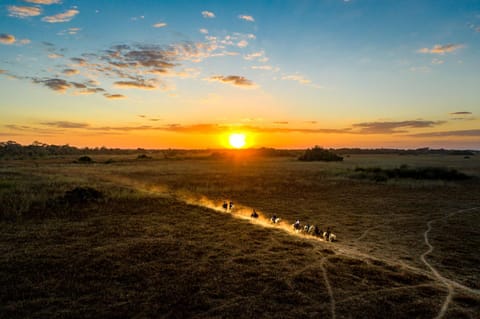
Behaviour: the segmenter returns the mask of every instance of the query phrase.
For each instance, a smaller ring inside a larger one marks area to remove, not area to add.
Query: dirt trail
[[[299,236],[309,240],[320,241],[326,243],[324,239],[296,232],[289,221],[283,220],[277,224],[272,223],[268,217],[262,212],[257,210],[259,217],[255,219],[250,217],[253,208],[236,204],[234,210],[225,210],[220,204],[204,196],[200,196],[187,192],[173,192],[168,187],[163,185],[157,186],[145,185],[128,179],[115,177],[108,180],[147,192],[167,197],[171,197],[189,204],[203,207],[211,209],[220,213],[227,214],[235,218],[246,220],[253,224],[267,228],[272,228],[279,229],[293,236]],[[480,295],[480,290],[467,287],[459,283],[454,280],[443,277],[436,268],[429,263],[426,258],[435,248],[429,241],[428,235],[432,229],[432,224],[437,221],[447,219],[453,215],[468,211],[480,209],[480,207],[473,207],[475,208],[463,209],[450,213],[445,216],[433,219],[427,222],[427,229],[424,233],[424,241],[429,249],[420,256],[421,261],[426,265],[430,272],[420,269],[416,267],[402,264],[403,268],[418,273],[424,274],[429,276],[433,275],[432,279],[438,281],[440,285],[446,287],[448,291],[447,295],[436,318],[440,319],[443,318],[452,300],[455,288],[476,295]],[[336,253],[350,258],[355,257],[362,260],[367,259],[378,259],[378,258],[350,247],[337,243],[330,246]],[[336,318],[336,303],[332,287],[328,278],[328,272],[325,266],[329,256],[324,256],[320,259],[319,263],[330,299],[331,318]],[[362,239],[372,230],[380,227],[380,225],[366,229],[354,242],[355,243]],[[392,264],[402,265],[397,261],[386,258],[381,260]],[[398,289],[408,288],[410,286],[407,285]]]
[[[426,256],[430,254],[434,250],[434,246],[429,242],[428,235],[432,229],[432,223],[441,220],[445,220],[457,214],[468,211],[475,210],[479,209],[480,207],[473,207],[475,208],[464,209],[452,212],[443,217],[433,219],[427,222],[427,229],[424,233],[424,243],[428,246],[428,250],[421,255],[420,258],[422,261],[430,270],[436,278],[439,281],[445,285],[448,289],[448,293],[436,318],[437,319],[443,318],[453,297],[454,291],[454,287],[476,294],[480,294],[479,290],[469,288],[458,283],[453,280],[444,277],[426,260]]]

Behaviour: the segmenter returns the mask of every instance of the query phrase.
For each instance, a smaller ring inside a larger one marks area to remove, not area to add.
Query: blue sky
[[[218,147],[223,145],[224,135],[236,131],[248,133],[249,146],[264,146],[298,148],[316,144],[331,147],[423,147],[480,148],[480,122],[477,117],[480,110],[480,1],[382,1],[350,0],[282,1],[80,1],[55,0],[7,0],[0,4],[0,139],[30,143],[36,140],[49,143],[89,146],[141,147]]]

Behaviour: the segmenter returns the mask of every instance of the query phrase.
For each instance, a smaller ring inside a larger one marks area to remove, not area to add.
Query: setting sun
[[[230,145],[234,148],[241,148],[245,146],[246,142],[246,138],[245,134],[239,133],[234,133],[229,136],[229,141]]]

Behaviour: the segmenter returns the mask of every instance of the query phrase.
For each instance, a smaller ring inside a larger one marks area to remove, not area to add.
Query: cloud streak
[[[201,13],[204,18],[215,18],[215,14],[213,12],[207,11],[202,11]]]
[[[37,16],[41,15],[42,11],[42,9],[38,7],[24,6],[16,6],[12,5],[7,7],[7,8],[9,12],[9,16],[23,19],[25,18]]]
[[[160,23],[157,23],[153,25],[151,25],[155,28],[159,28],[166,27],[167,25],[167,23],[162,22],[158,22]]]
[[[9,34],[5,34],[4,33],[0,34],[0,43],[8,45],[13,44],[14,44],[16,40],[15,36]]]
[[[236,86],[243,87],[255,87],[255,84],[250,80],[249,80],[242,76],[233,75],[225,76],[217,75],[219,76],[213,76],[209,78],[210,81],[214,81],[229,84]]]
[[[75,9],[70,9],[65,12],[50,16],[46,16],[42,18],[42,21],[50,23],[57,23],[68,22],[72,20],[78,13],[79,15],[79,11]]]
[[[253,22],[255,21],[253,17],[249,15],[239,15],[238,18],[242,20],[248,21],[249,22]]]
[[[358,123],[351,125],[355,128],[359,128],[359,133],[364,134],[382,134],[405,133],[409,132],[405,129],[418,128],[429,128],[444,124],[446,121],[437,121],[415,120],[409,120],[411,121],[374,122],[370,122]]]
[[[60,4],[61,2],[61,0],[22,0],[25,2],[36,4],[47,5],[56,4]]]
[[[431,48],[422,48],[418,50],[419,53],[428,54],[440,54],[442,55],[446,53],[450,53],[455,51],[464,47],[464,45],[460,44],[452,44],[438,45],[438,44]]]

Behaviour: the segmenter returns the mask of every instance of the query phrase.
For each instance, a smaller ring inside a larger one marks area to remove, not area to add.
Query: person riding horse
[[[254,208],[253,211],[251,214],[251,218],[258,218],[258,215],[256,211],[255,210]]]

